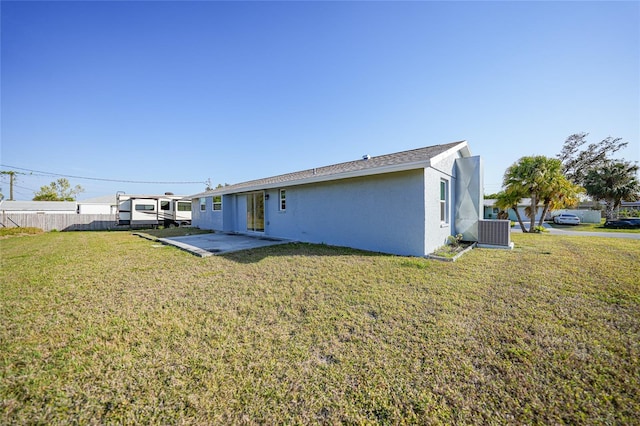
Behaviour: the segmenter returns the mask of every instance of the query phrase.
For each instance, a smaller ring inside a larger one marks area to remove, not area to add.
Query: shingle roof
[[[365,158],[359,160],[347,162],[311,169],[230,185],[217,189],[193,195],[190,197],[195,198],[204,196],[264,189],[280,186],[304,183],[315,181],[323,181],[359,175],[365,175],[381,173],[386,171],[407,170],[413,168],[427,167],[433,158],[454,148],[461,149],[467,146],[465,140],[451,143],[431,146],[384,155]]]
[[[91,199],[78,200],[78,204],[103,204],[116,205],[117,203],[116,197],[113,193],[112,195],[106,195],[98,197],[90,198]]]

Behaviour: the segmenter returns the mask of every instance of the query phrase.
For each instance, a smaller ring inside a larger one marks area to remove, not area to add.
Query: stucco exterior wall
[[[456,160],[463,157],[458,153],[432,161],[431,167],[295,185],[265,190],[264,215],[264,235],[313,243],[320,243],[402,255],[425,256],[446,243],[448,236],[458,234],[456,221],[473,221],[472,212],[476,212],[479,220],[482,207],[482,169],[479,157],[471,157],[456,164]],[[212,197],[206,198],[206,210],[200,211],[199,200],[193,199],[193,224],[203,229],[247,233],[247,193],[233,193],[223,196],[223,211],[212,211]],[[440,182],[442,178],[447,181],[447,219],[441,222]],[[466,168],[473,169],[474,179],[461,187],[456,180],[464,178]],[[280,189],[286,190],[286,210],[280,211]],[[469,214],[456,217],[458,207],[464,207]],[[467,208],[465,199],[471,199],[474,209]],[[458,198],[462,189],[466,198]],[[472,230],[466,222],[460,226]]]
[[[423,237],[424,233],[424,211],[423,170],[407,171],[382,175],[333,181],[325,183],[286,187],[286,212],[279,211],[279,194],[277,190],[268,191],[269,197],[265,206],[266,235],[294,239],[300,241],[350,247],[373,251],[420,256],[424,255]]]
[[[445,244],[449,235],[455,234],[453,211],[453,200],[455,184],[453,173],[453,162],[451,162],[448,173],[441,169],[427,168],[424,174],[425,200],[424,211],[425,209],[424,251],[424,255],[431,253],[437,248]],[[440,182],[442,178],[448,181],[448,198],[449,202],[448,217],[448,222],[442,223],[440,219]]]
[[[192,200],[192,225],[201,229],[214,230],[222,230],[223,224],[224,200],[223,201],[223,211],[213,211],[212,197],[205,197],[205,210],[201,210],[200,205],[200,199],[196,198]]]

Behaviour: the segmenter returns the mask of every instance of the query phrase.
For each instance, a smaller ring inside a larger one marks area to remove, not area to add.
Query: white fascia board
[[[229,188],[230,189],[223,188],[204,192],[190,196],[192,198],[197,198],[208,197],[216,195],[223,195],[244,193],[269,189],[282,188],[299,185],[324,182],[357,177],[361,177],[430,167],[431,165],[461,150],[462,157],[467,157],[471,156],[467,141],[463,141],[442,153],[433,157],[429,160],[393,165],[325,175],[310,176],[310,177],[287,181],[258,184],[237,189]]]
[[[418,169],[423,169],[430,166],[429,161],[422,161],[418,162],[401,164],[361,170],[325,175],[311,176],[311,177],[288,181],[277,182],[262,184],[241,188],[237,190],[232,189],[225,191],[223,187],[218,191],[205,194],[201,194],[201,196],[236,194],[269,189],[280,188],[339,180],[358,177],[369,176]]]
[[[431,158],[431,163],[434,164],[445,158],[450,156],[459,151],[460,151],[463,157],[470,157],[471,155],[470,149],[469,149],[467,141],[462,141],[462,142],[453,147],[448,150],[441,153]]]

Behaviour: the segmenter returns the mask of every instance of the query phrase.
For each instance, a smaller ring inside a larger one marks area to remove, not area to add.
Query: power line
[[[175,181],[171,182],[155,181],[145,181],[125,180],[115,179],[99,178],[79,176],[70,175],[47,172],[23,168],[12,166],[10,165],[0,164],[0,166],[8,168],[31,172],[41,176],[61,177],[77,179],[112,182],[123,183],[146,184],[161,184],[165,185],[184,184],[202,184],[206,182],[200,181]]]
[[[14,185],[15,188],[17,188],[26,190],[34,192],[36,192],[36,190],[22,186],[18,185]]]

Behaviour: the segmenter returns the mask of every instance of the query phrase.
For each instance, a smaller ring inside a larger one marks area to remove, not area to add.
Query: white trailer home
[[[117,225],[122,226],[127,226],[131,228],[138,227],[150,227],[163,226],[167,227],[191,225],[191,199],[184,196],[179,196],[168,193],[161,195],[131,195],[120,192],[116,193],[117,205]]]

